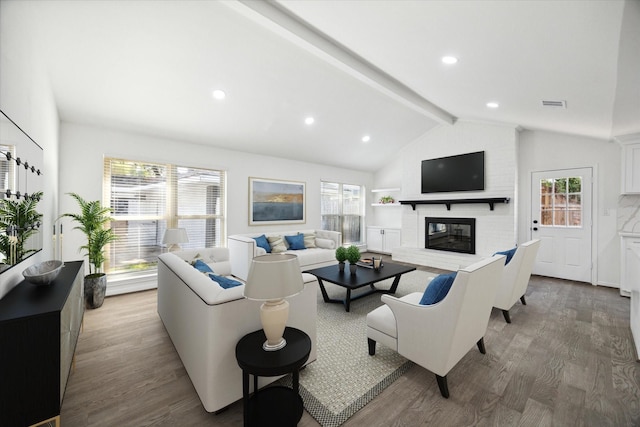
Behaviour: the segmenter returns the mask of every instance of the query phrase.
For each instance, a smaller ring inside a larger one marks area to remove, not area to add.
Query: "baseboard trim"
[[[108,283],[106,292],[106,296],[111,296],[142,291],[157,288],[157,274],[145,276],[144,277],[132,278],[110,281]]]

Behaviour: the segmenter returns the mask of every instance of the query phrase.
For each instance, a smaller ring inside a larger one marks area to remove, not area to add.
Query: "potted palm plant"
[[[8,265],[16,264],[25,259],[38,249],[27,248],[28,239],[39,231],[38,229],[41,223],[43,215],[36,210],[37,204],[42,197],[43,192],[37,192],[20,200],[4,199],[0,200],[0,230],[5,232],[0,237],[0,252],[4,258],[4,262]]]
[[[354,245],[350,245],[346,250],[347,261],[349,262],[350,266],[350,270],[351,274],[355,274],[357,269],[357,267],[356,263],[360,260],[360,255],[361,257],[360,251],[358,247]]]
[[[75,193],[69,193],[77,202],[80,208],[80,214],[66,213],[60,217],[68,217],[79,224],[74,228],[84,233],[87,240],[86,244],[80,247],[79,251],[84,250],[89,262],[89,274],[84,277],[84,291],[86,308],[98,308],[103,304],[106,290],[107,282],[106,274],[102,270],[105,259],[105,246],[118,238],[112,229],[104,227],[112,220],[110,216],[111,208],[101,206],[100,201],[87,201]]]

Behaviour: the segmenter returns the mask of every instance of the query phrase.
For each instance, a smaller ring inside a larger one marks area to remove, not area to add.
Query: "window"
[[[222,246],[226,238],[225,207],[225,172],[166,164],[159,164],[110,158],[106,158],[104,164],[104,183],[105,205],[112,208],[112,227],[119,239],[110,245],[105,271],[110,274],[126,273],[155,270],[158,255],[163,252],[162,239],[167,228],[185,228],[190,242],[182,244],[182,248],[215,247]]]
[[[582,227],[582,177],[565,177],[567,178],[545,179],[540,180],[540,217],[542,226],[553,227]]]
[[[327,230],[337,231],[342,233],[343,243],[348,244],[353,244],[362,242],[362,229],[364,221],[364,192],[362,186],[327,182],[321,182],[321,225],[322,229]]]

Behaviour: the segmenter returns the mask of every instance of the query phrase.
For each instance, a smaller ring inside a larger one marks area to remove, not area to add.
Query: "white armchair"
[[[459,270],[449,292],[442,301],[431,305],[419,305],[423,294],[418,292],[407,295],[399,299],[389,295],[382,295],[382,301],[386,304],[367,314],[367,334],[370,356],[375,354],[376,342],[379,342],[419,365],[435,373],[440,391],[443,397],[448,398],[449,394],[446,375],[476,343],[481,353],[485,353],[483,338],[486,332],[497,288],[500,282],[505,260],[505,255],[497,255]]]
[[[509,263],[505,265],[501,283],[496,293],[494,307],[501,309],[504,317],[507,323],[511,323],[509,311],[519,298],[524,306],[526,304],[525,295],[540,242],[538,238],[519,245]]]

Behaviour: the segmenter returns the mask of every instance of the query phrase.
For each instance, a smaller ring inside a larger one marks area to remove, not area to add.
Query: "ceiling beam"
[[[317,29],[274,1],[239,0],[235,2],[222,2],[244,15],[259,22],[277,33],[358,79],[406,106],[422,114],[439,123],[454,124],[457,118],[448,112],[424,98],[413,90],[342,44]]]

